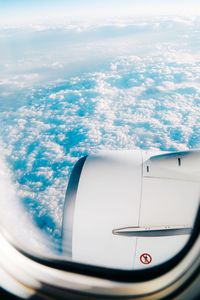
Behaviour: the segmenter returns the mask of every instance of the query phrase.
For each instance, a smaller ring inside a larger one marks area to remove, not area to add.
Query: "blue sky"
[[[94,0],[56,0],[58,1],[52,0],[41,0],[43,1],[37,0],[32,1],[22,0],[0,0],[0,9],[22,9],[20,8],[27,9],[36,8],[40,9],[44,8],[48,9],[52,7],[55,8],[60,8],[83,7],[91,8],[92,7],[99,7],[107,9],[114,9],[114,10],[123,8],[127,7],[128,8],[136,8],[137,11],[141,9],[145,11],[148,10],[156,11],[161,10],[167,10],[179,9],[180,10],[184,8],[194,11],[199,9],[199,0],[189,0],[191,1],[185,0],[98,0],[100,1]]]
[[[86,18],[90,17],[94,18],[114,16],[118,16],[153,15],[185,15],[189,14],[196,15],[200,15],[200,9],[199,0],[122,0],[103,0],[99,1],[91,0],[56,0],[58,1],[50,0],[42,0],[44,1],[36,0],[32,1],[20,0],[0,0],[0,20],[10,22],[19,21],[31,21],[40,19],[47,20],[45,19],[76,18]]]

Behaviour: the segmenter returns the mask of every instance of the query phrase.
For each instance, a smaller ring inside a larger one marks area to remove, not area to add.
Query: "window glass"
[[[19,1],[0,1],[0,183],[1,223],[14,239],[24,247],[42,256],[72,258],[63,247],[63,220],[66,188],[73,168],[79,158],[102,151],[113,150],[143,150],[145,155],[149,155],[147,151],[154,153],[191,150],[200,147],[200,82],[199,78],[200,66],[199,44],[200,28],[200,7],[197,1],[172,0],[166,1],[158,0],[80,1]],[[144,236],[139,240],[137,246],[126,237],[112,235],[114,239],[119,238],[119,252],[126,254],[125,244],[131,244],[131,248],[137,257],[137,264],[148,257],[145,245],[149,243]],[[135,204],[140,210],[144,228],[163,206],[152,201],[152,206],[156,209],[150,218],[143,209],[148,199],[150,179],[146,177],[145,182],[146,186],[144,202]],[[191,224],[169,224],[175,226],[184,226],[190,228],[193,223],[198,202],[199,190],[195,182],[193,187],[188,183],[192,191],[194,200]],[[117,268],[132,268],[134,264],[121,260]],[[89,263],[91,256],[85,257],[84,251],[80,259],[77,255],[77,261]],[[151,179],[154,189],[164,183]],[[115,267],[108,255],[108,264],[102,261],[102,265]],[[189,236],[180,238],[182,248]],[[177,187],[187,193],[187,184]],[[174,214],[181,214],[177,203]],[[164,189],[160,193],[161,198],[166,196]],[[125,168],[122,178],[128,177]],[[133,181],[132,188],[140,184]],[[169,183],[167,190],[174,189]],[[134,226],[127,221],[126,227]],[[182,195],[177,195],[179,204]],[[91,262],[96,265],[98,258]],[[158,222],[155,226],[164,226]],[[189,177],[181,180],[190,181]],[[113,214],[118,210],[113,207]],[[84,231],[80,238],[84,239]],[[105,191],[107,181],[105,176]]]

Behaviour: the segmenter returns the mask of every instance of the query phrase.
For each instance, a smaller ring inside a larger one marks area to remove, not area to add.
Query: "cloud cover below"
[[[130,24],[123,25],[126,30],[120,32],[120,23],[112,25],[99,27],[83,27],[82,34],[90,34],[89,40],[84,44],[86,49],[90,46],[93,51],[99,50],[100,54],[104,53],[102,60],[91,69],[87,69],[88,57],[86,55],[86,69],[84,65],[79,72],[69,73],[65,64],[62,73],[58,72],[65,59],[55,64],[55,74],[59,74],[56,79],[46,77],[45,68],[34,70],[35,58],[41,61],[36,48],[27,73],[8,72],[6,78],[2,77],[0,81],[1,95],[1,108],[0,113],[1,123],[0,134],[5,155],[18,188],[17,192],[19,200],[24,206],[39,228],[50,235],[53,239],[60,240],[60,233],[64,196],[70,171],[77,160],[80,156],[103,149],[157,149],[170,151],[196,148],[200,146],[200,59],[198,53],[198,34],[200,29],[199,19],[152,20],[150,28],[148,21],[142,25],[142,34],[136,23],[130,28]],[[118,50],[111,49],[109,57],[104,54],[110,50],[103,46],[118,45]],[[152,40],[147,48],[144,43],[144,39],[148,40],[150,32]],[[71,29],[73,37],[77,35],[77,30],[67,28],[67,35]],[[53,33],[48,29],[43,37],[47,38]],[[67,43],[76,43],[76,39],[67,39]],[[102,35],[106,32],[107,40],[102,42]],[[42,76],[46,79],[41,84],[37,83]],[[80,48],[77,56],[86,52]],[[94,45],[90,44],[90,39],[97,41]],[[63,47],[61,52],[66,53],[68,48]],[[55,59],[57,55],[51,53],[50,57]],[[169,32],[174,32],[175,27],[177,32],[172,36]],[[14,70],[16,65],[12,65],[10,70]],[[166,35],[161,37],[164,28]]]

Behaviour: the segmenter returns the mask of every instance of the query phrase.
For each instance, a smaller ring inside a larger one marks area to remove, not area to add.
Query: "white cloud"
[[[140,148],[144,149],[179,150],[198,147],[200,143],[200,83],[199,79],[200,65],[200,58],[198,53],[193,55],[192,48],[189,54],[187,42],[181,40],[181,44],[175,41],[158,41],[150,51],[130,54],[135,46],[135,40],[128,53],[118,56],[113,54],[108,63],[100,64],[100,68],[93,71],[84,70],[79,76],[74,76],[67,80],[55,80],[41,88],[33,90],[27,97],[27,102],[17,109],[0,112],[0,116],[3,121],[0,133],[2,137],[6,155],[14,171],[15,178],[19,183],[18,194],[24,201],[25,205],[31,216],[39,222],[39,226],[54,237],[58,237],[62,219],[62,207],[69,173],[73,165],[79,156],[102,149],[131,149]],[[40,80],[40,73],[33,72],[7,79],[3,78],[0,82],[1,87],[9,84],[24,88],[28,86],[35,80]],[[167,19],[162,23],[154,20],[153,24],[160,30],[169,25]],[[51,67],[61,68],[60,60],[53,60]],[[81,31],[88,30],[94,30],[94,27],[81,27]],[[75,26],[67,29],[73,31],[80,27]],[[189,23],[189,29],[193,31],[193,25]],[[176,22],[181,23],[180,19],[176,19],[172,25]],[[116,45],[122,40],[115,39]],[[124,28],[125,24],[121,23],[120,28]],[[94,52],[96,46],[91,46]],[[188,24],[184,21],[184,26]],[[140,40],[140,48],[142,44]]]
[[[0,158],[1,167],[0,172],[0,186],[1,196],[0,198],[1,212],[0,216],[1,220],[1,226],[3,226],[4,233],[10,236],[11,235],[12,240],[19,246],[23,247],[23,251],[34,251],[39,254],[46,253],[52,255],[52,251],[50,246],[50,241],[41,233],[33,222],[31,218],[27,213],[23,207],[19,198],[16,184],[13,182],[11,173],[8,168],[5,162],[3,155],[1,155]],[[22,240],[23,241],[27,241],[28,239],[28,244],[23,244]],[[3,149],[0,147],[2,153],[4,153]]]

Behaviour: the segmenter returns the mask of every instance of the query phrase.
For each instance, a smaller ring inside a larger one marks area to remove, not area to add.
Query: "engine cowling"
[[[64,210],[63,233],[63,252],[74,261],[111,268],[130,269],[139,269],[157,265],[171,258],[181,250],[189,238],[199,203],[200,187],[200,151],[170,152],[172,153],[136,150],[105,151],[82,158],[77,162],[72,172],[68,185]]]

